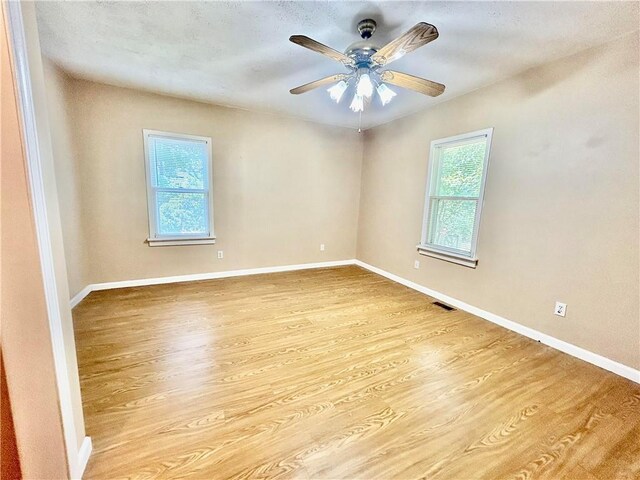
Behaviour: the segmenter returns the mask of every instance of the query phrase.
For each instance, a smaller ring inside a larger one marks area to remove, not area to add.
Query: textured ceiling
[[[422,20],[434,24],[441,34],[437,40],[393,63],[393,69],[421,76],[445,84],[447,91],[436,99],[396,88],[398,95],[387,107],[374,104],[362,115],[362,127],[368,128],[414,112],[494,82],[528,68],[602,43],[638,28],[638,2],[167,2],[54,2],[38,2],[37,9],[43,53],[73,76],[225,105],[297,116],[324,123],[353,127],[358,127],[358,116],[350,111],[344,98],[340,106],[332,102],[323,88],[296,97],[288,93],[289,88],[344,70],[340,64],[289,42],[290,34],[304,34],[341,51],[359,38],[355,28],[357,21],[366,17],[373,17],[379,24],[373,39],[381,46]]]

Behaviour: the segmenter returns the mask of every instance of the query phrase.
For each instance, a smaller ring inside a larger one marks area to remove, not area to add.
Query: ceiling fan
[[[301,94],[316,88],[332,84],[328,91],[332,99],[339,102],[348,88],[353,84],[355,91],[350,107],[353,112],[363,112],[365,102],[370,101],[376,90],[383,106],[390,102],[397,94],[385,84],[389,84],[412,90],[434,97],[444,93],[445,85],[408,74],[386,69],[387,65],[437,38],[438,32],[435,26],[424,22],[419,23],[402,35],[381,48],[378,47],[370,40],[377,26],[373,19],[364,19],[358,23],[357,29],[363,39],[352,44],[342,53],[303,35],[292,35],[290,41],[342,63],[350,71],[333,75],[302,85],[289,91],[293,94]]]

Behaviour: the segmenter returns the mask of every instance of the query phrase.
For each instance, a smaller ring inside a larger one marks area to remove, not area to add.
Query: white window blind
[[[143,130],[144,138],[147,175],[147,187],[150,231],[148,240],[150,244],[213,243],[213,211],[211,185],[211,139],[207,137]]]
[[[421,253],[453,261],[469,266],[475,266],[477,261],[476,253],[479,227],[492,133],[493,128],[433,141],[431,146],[421,244],[417,247]]]

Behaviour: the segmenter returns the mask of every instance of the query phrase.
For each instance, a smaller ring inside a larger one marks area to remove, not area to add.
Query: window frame
[[[489,163],[493,131],[493,127],[444,138],[433,140],[430,146],[429,163],[426,188],[421,238],[420,243],[417,247],[419,253],[432,257],[475,268],[478,262],[477,251],[478,237],[484,200],[486,181]],[[444,146],[463,145],[471,142],[479,137],[486,137],[486,146],[481,183],[478,197],[456,197],[433,195],[437,180],[437,169],[439,165],[438,149]],[[428,237],[431,227],[431,211],[434,201],[443,199],[456,200],[473,200],[477,202],[471,242],[471,249],[469,253],[456,249],[433,244],[428,242]]]
[[[147,207],[149,230],[147,241],[149,246],[193,245],[201,244],[215,244],[214,223],[213,178],[212,139],[208,137],[148,129],[143,129],[145,172],[147,195]],[[151,152],[149,139],[153,136],[170,139],[203,142],[207,145],[207,172],[205,189],[172,189],[160,188],[153,185],[153,173],[152,169],[155,164],[150,157]],[[207,197],[208,221],[208,232],[204,234],[189,234],[159,235],[157,229],[157,218],[158,214],[156,196],[156,190],[177,190],[185,193],[196,192],[205,192]]]

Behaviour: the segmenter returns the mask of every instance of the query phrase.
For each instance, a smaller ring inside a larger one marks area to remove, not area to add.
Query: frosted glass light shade
[[[356,89],[357,96],[365,97],[370,97],[373,93],[373,84],[368,74],[364,73],[359,77],[358,82]]]
[[[353,112],[359,112],[364,110],[364,103],[363,96],[360,95],[356,93],[351,103],[350,108]]]
[[[338,103],[343,95],[347,88],[347,83],[342,80],[326,90],[329,92],[331,99]]]
[[[397,94],[384,83],[377,86],[377,91],[380,98],[383,106],[389,103]]]

